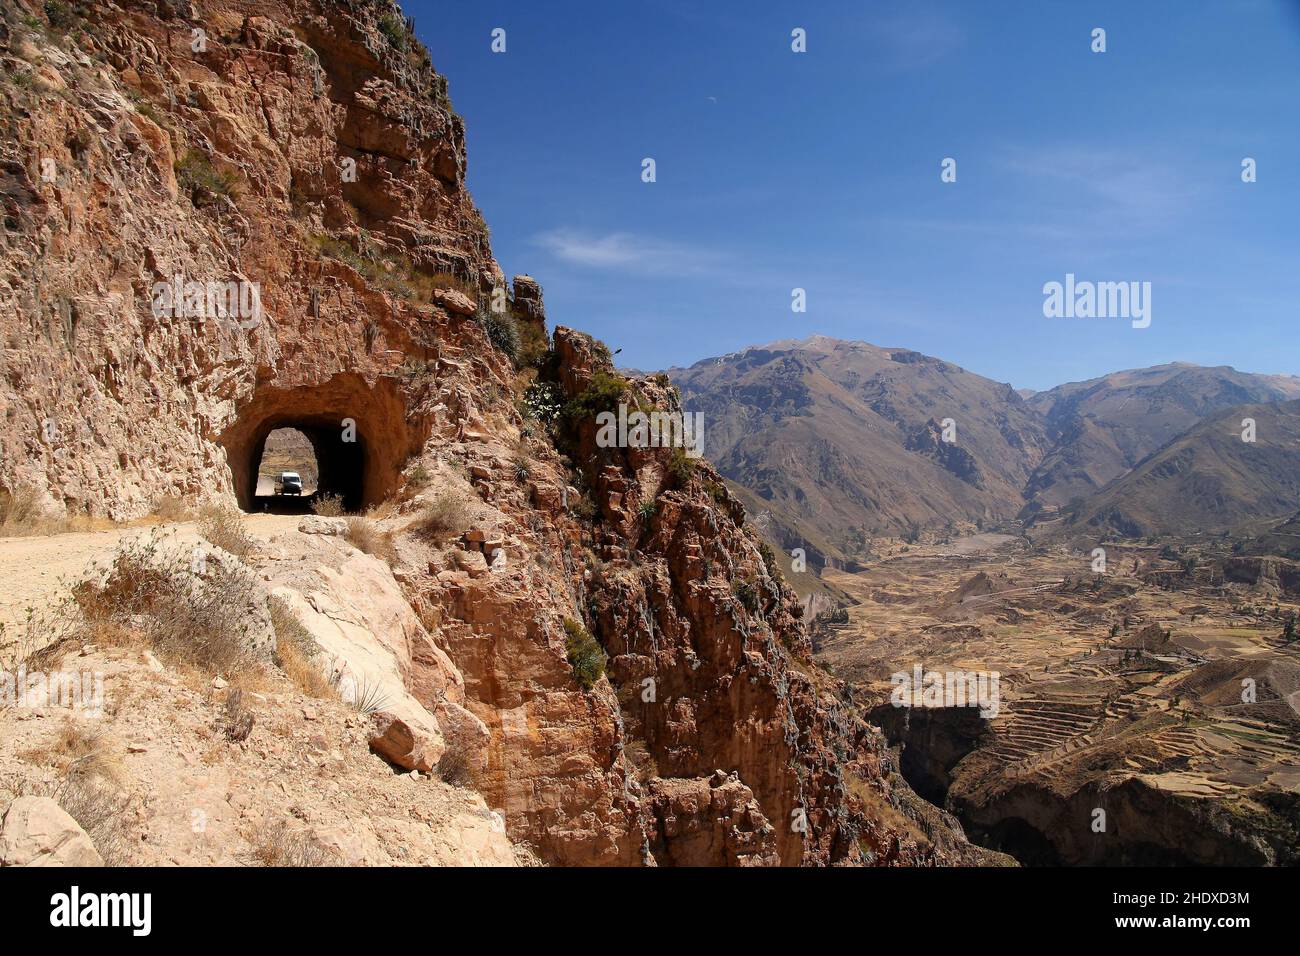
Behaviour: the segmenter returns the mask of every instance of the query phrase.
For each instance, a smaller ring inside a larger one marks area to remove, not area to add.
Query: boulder
[[[450,312],[466,316],[473,316],[477,310],[476,303],[468,296],[456,290],[450,289],[434,289],[431,296],[434,304],[441,306]]]
[[[0,866],[77,867],[99,867],[105,865],[90,838],[75,820],[50,798],[28,796],[15,799],[9,806],[0,825]]]
[[[347,531],[347,521],[342,518],[310,515],[303,518],[298,527],[298,532],[306,534],[337,535],[345,535]]]

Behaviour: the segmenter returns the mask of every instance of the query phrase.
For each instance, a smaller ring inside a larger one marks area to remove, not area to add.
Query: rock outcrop
[[[26,796],[14,799],[0,820],[0,866],[96,867],[104,865],[89,836],[55,801],[47,797]]]

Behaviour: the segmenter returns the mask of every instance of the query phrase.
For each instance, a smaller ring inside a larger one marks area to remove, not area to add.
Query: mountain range
[[[913,350],[815,336],[801,340],[784,340],[668,370],[687,407],[705,413],[707,452],[769,537],[785,549],[803,547],[815,569],[827,564],[850,568],[871,555],[871,539],[998,528],[1036,528],[1075,534],[1176,534],[1211,528],[1222,531],[1292,514],[1300,507],[1298,456],[1287,446],[1300,421],[1300,377],[1246,373],[1226,366],[1206,367],[1181,362],[1123,371],[1030,394]],[[1258,441],[1241,440],[1241,417],[1259,420]]]

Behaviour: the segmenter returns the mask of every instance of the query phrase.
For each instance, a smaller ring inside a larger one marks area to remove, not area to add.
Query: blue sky
[[[1124,2],[881,0],[866,2],[442,2],[404,1],[468,125],[469,185],[492,230],[494,250],[507,275],[526,271],[543,284],[550,321],[580,328],[623,350],[619,362],[647,370],[680,365],[768,341],[817,333],[924,351],[1017,387],[1043,388],[1120,369],[1178,360],[1264,372],[1300,373],[1300,17],[1295,0],[1128,0]],[[1126,319],[1044,319],[1042,286],[1068,273],[1082,280],[1152,282],[1152,325],[1135,330]],[[943,158],[957,159],[957,183],[939,181]],[[1241,182],[1242,158],[1257,160],[1258,182]],[[807,289],[807,313],[790,311],[794,287]],[[806,29],[808,53],[792,53],[790,32]],[[491,30],[505,28],[507,53],[491,53]],[[656,159],[657,183],[641,182],[642,158]],[[1094,27],[1106,29],[1106,53],[1090,51]]]

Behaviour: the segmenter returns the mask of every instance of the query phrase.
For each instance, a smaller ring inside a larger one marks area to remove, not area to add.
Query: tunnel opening
[[[344,511],[357,513],[390,497],[399,485],[401,471],[410,456],[420,451],[429,429],[407,419],[405,400],[395,382],[384,378],[372,385],[354,373],[342,373],[319,385],[290,388],[262,387],[240,408],[236,420],[220,437],[230,467],[233,488],[240,507],[248,512],[277,511],[283,513],[307,512],[324,495],[338,495]],[[308,448],[315,475],[305,474],[302,496],[276,494],[271,480],[282,471],[301,470],[286,466],[291,459],[306,461]],[[314,477],[311,493],[305,485]]]
[[[355,512],[365,508],[366,441],[361,433],[349,434],[349,426],[340,422],[294,419],[290,425],[277,424],[256,444],[252,459],[255,463],[254,490],[250,511],[281,513],[307,513],[313,504],[325,497],[338,497],[345,511]],[[285,472],[297,473],[301,480],[300,494],[294,494],[275,480]],[[286,448],[285,435],[300,436],[301,440]]]
[[[336,487],[321,488],[319,467],[315,447],[318,442],[297,428],[282,427],[273,429],[267,436],[260,451],[254,496],[254,510],[282,513],[307,512],[318,497],[334,494],[342,498],[342,491]]]

